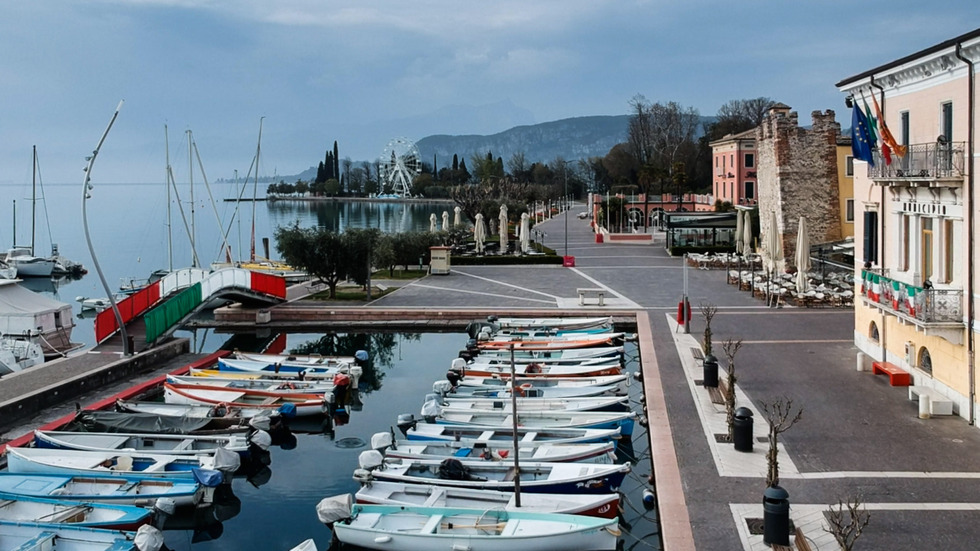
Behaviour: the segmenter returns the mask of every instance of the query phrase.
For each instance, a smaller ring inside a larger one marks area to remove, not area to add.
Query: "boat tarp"
[[[155,414],[106,411],[80,411],[75,417],[63,430],[81,432],[145,433],[170,434],[185,434],[201,429],[210,423],[211,419],[203,418],[159,416]]]
[[[31,291],[17,284],[11,283],[0,285],[0,334],[22,335],[28,332],[35,332],[40,326],[43,334],[52,331],[63,325],[70,324],[72,319],[71,305],[61,302]]]

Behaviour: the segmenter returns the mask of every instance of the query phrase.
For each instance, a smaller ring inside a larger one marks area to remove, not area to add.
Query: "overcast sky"
[[[126,101],[91,174],[94,182],[163,182],[165,161],[164,124],[169,126],[171,160],[179,180],[187,174],[186,130],[192,130],[209,180],[231,177],[236,169],[244,176],[255,154],[260,117],[264,117],[260,175],[295,174],[315,164],[337,139],[341,156],[361,160],[377,158],[392,137],[418,139],[431,134],[491,134],[516,126],[579,116],[625,114],[631,97],[640,93],[651,101],[676,101],[711,116],[727,100],[765,96],[792,106],[806,125],[812,110],[834,109],[840,120],[847,118],[837,81],[971,30],[980,22],[980,1],[704,0],[543,0],[460,2],[424,0],[35,0],[3,2],[0,16],[0,184],[31,182],[30,146],[37,145],[44,183],[81,183],[85,156],[93,149],[120,99]]]

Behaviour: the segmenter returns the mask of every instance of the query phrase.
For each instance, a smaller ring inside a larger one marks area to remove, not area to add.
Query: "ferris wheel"
[[[421,173],[421,156],[415,143],[406,138],[393,138],[387,145],[380,159],[380,180],[385,189],[391,189],[394,194],[402,197],[411,196],[411,185],[415,177]]]

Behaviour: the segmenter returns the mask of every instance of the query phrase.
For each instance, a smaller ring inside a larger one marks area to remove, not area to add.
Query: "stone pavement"
[[[658,486],[682,488],[683,494],[677,504],[697,550],[763,549],[762,536],[750,534],[747,519],[761,519],[768,443],[757,441],[751,453],[735,452],[730,444],[718,443],[714,435],[726,432],[723,407],[712,403],[704,388],[694,383],[701,378],[701,366],[691,348],[698,348],[704,324],[697,305],[712,302],[719,310],[712,324],[716,354],[726,339],[742,339],[743,346],[736,357],[738,405],[754,410],[754,434],[765,441],[767,426],[761,412],[762,403],[786,396],[805,411],[801,422],[780,436],[781,485],[790,493],[791,517],[816,549],[838,549],[826,528],[825,512],[839,501],[860,496],[872,519],[856,549],[976,549],[980,532],[980,432],[958,417],[918,419],[916,403],[908,401],[905,389],[888,386],[887,378],[856,370],[852,310],[841,309],[766,308],[765,303],[727,284],[724,271],[687,269],[688,291],[694,317],[689,335],[679,331],[673,318],[683,290],[683,260],[667,256],[660,234],[653,244],[595,243],[586,220],[569,219],[568,254],[576,257],[576,268],[454,266],[449,275],[423,277],[372,303],[369,307],[506,308],[514,311],[554,309],[600,311],[598,306],[578,306],[577,287],[603,287],[610,292],[605,310],[632,310],[645,315],[655,358],[644,358],[644,369],[655,369],[663,411],[648,397],[649,419],[669,419],[670,452],[679,469],[679,481],[660,481]],[[549,245],[564,243],[564,220],[558,217],[539,226],[549,235]],[[690,549],[684,537],[666,542],[667,550]]]

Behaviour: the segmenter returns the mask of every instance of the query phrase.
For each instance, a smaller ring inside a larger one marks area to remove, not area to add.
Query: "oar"
[[[440,527],[444,529],[466,528],[483,529],[500,529],[504,527],[507,523],[506,521],[502,522],[499,522],[495,524],[482,524],[464,525],[454,524],[450,522],[448,523],[442,523]]]

